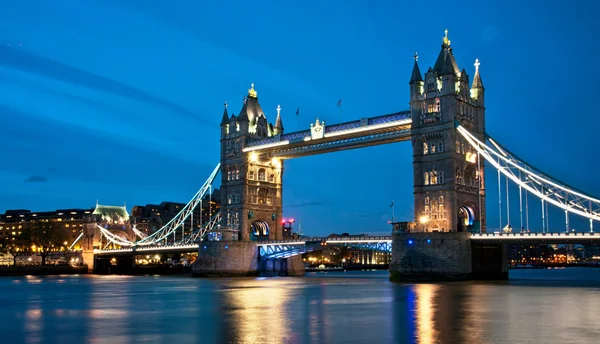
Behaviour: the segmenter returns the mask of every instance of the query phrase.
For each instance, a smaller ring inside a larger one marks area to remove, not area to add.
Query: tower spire
[[[476,59],[474,65],[476,70],[475,71],[475,76],[474,74],[472,89],[484,89],[481,79],[480,75],[479,70],[480,63],[478,59]]]
[[[423,81],[420,70],[418,64],[418,57],[419,57],[417,52],[416,51],[413,57],[414,59],[414,64],[412,73],[411,78],[409,84],[411,84],[411,85],[417,82]]]
[[[277,108],[277,116],[276,120],[275,127],[276,134],[280,134],[283,133],[284,127],[283,127],[280,113],[281,109],[280,105],[278,105]]]
[[[224,111],[222,119],[221,125],[224,125],[228,123],[229,122],[229,118],[227,110],[228,104],[228,103],[226,100],[224,103]]]

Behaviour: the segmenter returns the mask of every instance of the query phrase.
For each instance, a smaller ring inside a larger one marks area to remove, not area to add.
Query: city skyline
[[[139,8],[114,2],[96,4],[66,2],[50,6],[40,3],[35,12],[19,4],[10,4],[0,25],[5,33],[0,46],[0,88],[3,93],[0,142],[6,151],[1,177],[0,210],[23,208],[35,211],[89,206],[99,199],[101,204],[144,204],[164,201],[187,202],[219,161],[219,125],[224,100],[229,102],[229,111],[238,114],[250,83],[254,83],[269,122],[275,122],[276,106],[280,104],[286,133],[307,128],[317,117],[330,124],[407,109],[413,53],[417,50],[422,73],[434,63],[446,28],[459,66],[473,76],[475,57],[481,61],[480,72],[486,89],[487,131],[512,151],[549,174],[596,196],[600,191],[591,173],[573,173],[573,168],[593,172],[598,164],[586,156],[593,152],[595,128],[600,120],[592,116],[587,103],[574,101],[599,74],[595,69],[578,72],[600,55],[597,48],[590,42],[592,29],[591,3],[575,9],[521,4],[516,12],[507,4],[434,14],[426,26],[414,16],[394,20],[393,14],[420,10],[395,4],[363,7],[357,2],[340,8],[334,4],[312,4],[310,9],[277,4],[278,17],[269,16],[265,5],[243,2],[226,11],[231,21],[208,15],[225,11],[213,4],[184,11],[154,2]],[[381,232],[389,230],[390,202],[394,199],[398,218],[412,221],[412,156],[409,142],[290,160],[285,163],[284,192],[284,216],[301,219],[304,232],[325,235],[334,232]],[[495,172],[488,175],[488,228],[497,224]],[[41,35],[26,24],[34,21],[49,28]],[[565,221],[551,212],[551,221]],[[336,106],[341,96],[343,112]],[[331,32],[329,37],[320,35],[321,31]],[[201,9],[206,17],[196,18]],[[116,27],[102,26],[111,21]],[[244,15],[253,12],[252,21]]]

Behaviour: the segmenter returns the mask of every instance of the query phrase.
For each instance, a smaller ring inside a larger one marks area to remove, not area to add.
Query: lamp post
[[[423,226],[423,231],[426,232],[426,224],[428,221],[429,220],[427,216],[421,216],[419,222],[420,220],[420,222]]]

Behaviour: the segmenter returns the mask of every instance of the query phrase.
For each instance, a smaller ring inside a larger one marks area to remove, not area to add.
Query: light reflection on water
[[[597,343],[600,333],[600,269],[576,270],[560,270],[520,271],[510,272],[514,280],[498,283],[394,284],[387,282],[387,272],[309,274],[304,278],[195,279],[184,277],[69,276],[39,278],[0,278],[0,331],[3,343],[296,343],[464,343],[468,344],[497,343]]]

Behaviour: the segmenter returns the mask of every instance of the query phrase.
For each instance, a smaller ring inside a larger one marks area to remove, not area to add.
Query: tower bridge
[[[407,280],[489,278],[507,278],[506,245],[517,243],[598,243],[600,238],[593,233],[594,221],[600,221],[600,200],[553,178],[532,166],[501,145],[485,132],[485,91],[479,69],[480,63],[476,58],[472,80],[466,69],[459,69],[446,31],[435,64],[422,75],[416,53],[409,83],[410,109],[384,115],[368,115],[346,123],[328,124],[316,118],[309,128],[295,132],[285,132],[279,106],[274,124],[269,122],[259,102],[258,92],[252,84],[237,116],[230,113],[226,102],[220,125],[220,161],[205,183],[181,212],[166,225],[151,235],[134,240],[119,237],[101,228],[94,228],[95,234],[83,236],[88,239],[87,252],[99,256],[162,250],[198,249],[198,259],[192,268],[196,275],[253,275],[264,269],[292,274],[303,274],[303,266],[299,254],[318,248],[323,243],[350,245],[392,251],[390,274],[393,280]],[[413,171],[414,219],[424,224],[412,232],[393,232],[391,237],[341,239],[311,238],[284,240],[282,224],[283,205],[282,201],[284,164],[286,159],[410,140],[412,147]],[[498,172],[500,227],[510,232],[510,211],[506,215],[506,227],[502,219],[500,180],[503,175],[507,184],[507,203],[509,181],[517,185],[519,192],[519,228],[529,232],[528,197],[542,201],[542,233],[488,233],[487,213],[492,210],[486,207],[486,164]],[[167,242],[170,235],[184,224],[220,172],[221,179],[221,210],[219,217],[180,242]],[[550,233],[548,223],[548,205],[565,211],[565,234]],[[570,233],[569,216],[589,219],[590,233],[578,235]],[[99,247],[91,238],[99,236],[119,248],[120,252]],[[222,233],[221,241],[202,241],[210,230]]]

